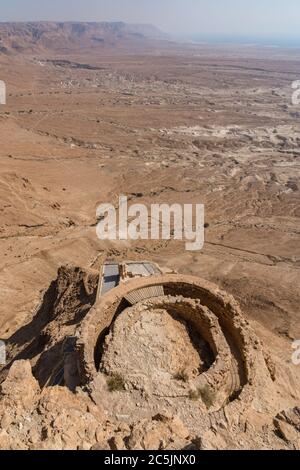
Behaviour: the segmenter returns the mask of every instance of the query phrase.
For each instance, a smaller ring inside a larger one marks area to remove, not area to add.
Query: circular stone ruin
[[[179,315],[177,311],[177,298],[162,297],[148,300],[127,308],[122,314],[117,317],[106,339],[99,369],[108,375],[123,375],[129,387],[141,390],[159,396],[176,396],[182,394],[181,382],[191,381],[207,370],[213,364],[214,356],[209,344],[197,330],[193,330],[189,322]]]
[[[219,290],[217,286],[195,277],[172,274],[133,279],[120,285],[102,297],[86,317],[81,333],[79,348],[81,356],[81,376],[94,400],[110,413],[129,421],[151,416],[162,411],[180,415],[191,428],[196,428],[199,419],[212,418],[217,412],[236,415],[244,413],[253,400],[256,382],[256,365],[259,343],[242,314],[238,305],[231,296]],[[153,295],[153,287],[159,287],[163,295],[147,297],[147,293]]]

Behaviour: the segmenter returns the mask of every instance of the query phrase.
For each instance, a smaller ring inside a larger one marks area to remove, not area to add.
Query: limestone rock
[[[1,386],[0,392],[3,398],[11,403],[15,403],[19,407],[30,407],[36,398],[40,390],[38,383],[33,376],[32,373],[30,361],[15,361],[9,371],[7,378]]]
[[[45,449],[58,450],[63,449],[67,450],[80,449],[88,450],[96,444],[101,434],[100,429],[105,420],[102,412],[90,400],[86,394],[74,395],[67,388],[61,387],[46,388],[41,392],[37,382],[32,375],[29,361],[16,361],[10,370],[7,378],[1,387],[0,408],[0,421],[1,425],[0,438],[0,449]]]
[[[289,444],[294,445],[299,448],[300,444],[300,407],[295,407],[295,408],[284,411],[280,413],[275,417],[274,422],[275,427],[281,438],[285,440]]]
[[[128,441],[128,447],[132,450],[153,450],[158,449],[162,450],[167,449],[180,449],[184,447],[188,444],[189,432],[178,417],[166,417],[159,415],[150,420],[144,420],[133,426],[131,434]]]

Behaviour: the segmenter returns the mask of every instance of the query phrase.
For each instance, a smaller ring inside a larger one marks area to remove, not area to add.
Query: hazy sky
[[[152,23],[167,32],[176,33],[212,33],[238,35],[249,35],[272,36],[281,34],[287,36],[300,36],[300,0],[0,0],[0,21],[56,20],[61,21],[67,20],[90,21],[118,21]]]

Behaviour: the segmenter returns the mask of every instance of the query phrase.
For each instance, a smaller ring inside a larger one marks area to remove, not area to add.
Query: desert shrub
[[[199,396],[202,400],[205,405],[206,405],[207,409],[209,409],[214,405],[215,399],[215,392],[207,385],[206,385],[203,387],[198,389]]]
[[[189,393],[189,398],[194,401],[197,401],[199,398],[199,394],[197,390],[190,390]]]
[[[205,405],[208,410],[214,405],[216,396],[215,397],[215,392],[207,385],[206,385],[201,388],[199,388],[196,390],[190,390],[189,395],[190,399],[195,401],[201,398],[201,399]]]
[[[180,381],[182,381],[186,383],[188,382],[189,378],[188,374],[185,369],[181,369],[181,370],[177,372],[174,376],[174,379]]]
[[[113,374],[112,376],[108,377],[107,381],[107,385],[110,392],[117,391],[122,391],[125,389],[125,385],[123,377],[119,374]]]

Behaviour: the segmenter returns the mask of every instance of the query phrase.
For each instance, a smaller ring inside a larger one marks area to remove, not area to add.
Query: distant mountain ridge
[[[0,25],[0,53],[8,54],[24,52],[34,52],[43,49],[73,49],[79,47],[109,46],[122,44],[122,42],[146,41],[150,39],[166,39],[166,36],[159,29],[154,26],[145,24],[129,24],[122,22],[19,22],[15,23],[3,22]]]

